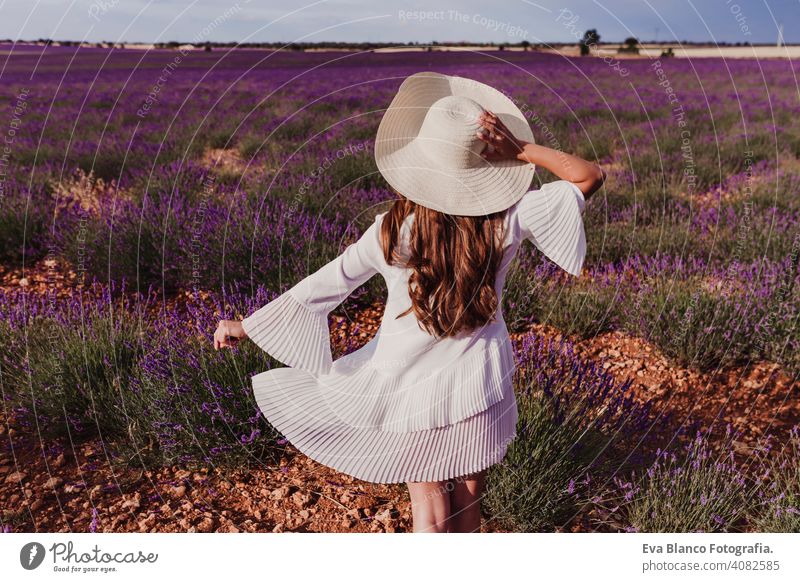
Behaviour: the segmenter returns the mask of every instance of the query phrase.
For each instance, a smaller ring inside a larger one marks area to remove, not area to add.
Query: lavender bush
[[[649,406],[636,405],[629,393],[630,382],[618,383],[595,362],[584,362],[574,354],[573,344],[565,340],[557,343],[527,335],[518,351],[519,369],[515,382],[520,419],[517,438],[510,446],[503,462],[492,469],[487,476],[486,513],[513,530],[527,532],[549,530],[563,525],[574,515],[594,485],[593,478],[608,474],[628,456],[630,442],[625,438],[640,433],[647,423]],[[635,453],[626,460],[636,463]]]
[[[630,478],[614,477],[612,487],[598,495],[595,500],[604,523],[618,530],[650,532],[727,532],[748,531],[771,532],[800,532],[800,493],[798,471],[800,465],[799,426],[794,426],[788,440],[779,451],[773,450],[773,435],[767,434],[754,449],[738,454],[734,454],[734,442],[741,437],[728,426],[724,437],[712,447],[709,432],[698,431],[694,439],[676,451],[658,450],[655,458],[644,471],[632,471]]]
[[[800,533],[800,425],[795,425],[791,431],[788,441],[781,446],[777,453],[771,455],[774,439],[767,435],[763,446],[754,452],[754,458],[751,462],[755,469],[756,479],[754,486],[756,492],[749,520],[754,530],[761,532],[775,532]]]
[[[45,243],[48,231],[52,228],[53,214],[56,205],[46,189],[40,186],[33,189],[29,189],[14,179],[4,184],[3,194],[0,198],[0,262],[9,267],[23,266],[23,258],[26,265],[30,265],[45,257],[48,249]]]
[[[115,453],[114,460],[124,465],[155,466],[180,462],[188,465],[246,463],[271,459],[280,448],[276,446],[277,433],[264,419],[254,401],[249,377],[275,363],[250,341],[232,351],[213,351],[212,336],[218,317],[240,317],[273,297],[262,287],[252,298],[237,290],[224,299],[217,298],[206,304],[190,303],[187,311],[157,306],[155,294],[123,294],[115,301],[107,288],[97,296],[74,297],[67,301],[34,296],[24,303],[6,293],[1,305],[4,329],[12,339],[3,354],[0,371],[7,400],[29,427],[37,426],[42,439],[69,436],[73,443],[100,436]]]

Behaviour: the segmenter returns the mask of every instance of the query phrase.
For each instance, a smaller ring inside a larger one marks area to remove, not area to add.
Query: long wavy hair
[[[504,252],[504,211],[482,216],[459,216],[442,213],[417,204],[398,193],[399,199],[395,201],[382,221],[380,239],[387,264],[397,264],[413,270],[408,280],[408,290],[413,305],[396,317],[402,317],[413,311],[423,329],[437,337],[453,336],[464,330],[471,330],[494,320],[498,304],[495,282]],[[407,253],[400,253],[400,231],[405,218],[414,213]]]

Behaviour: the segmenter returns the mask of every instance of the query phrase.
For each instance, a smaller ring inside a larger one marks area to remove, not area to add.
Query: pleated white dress
[[[437,339],[421,329],[413,313],[395,318],[412,304],[407,289],[410,270],[386,263],[378,240],[383,212],[358,240],[332,261],[244,319],[242,323],[248,337],[286,367],[261,372],[251,378],[255,399],[265,418],[299,450],[314,460],[357,478],[374,483],[390,483],[445,480],[477,472],[502,460],[516,433],[518,410],[512,383],[515,361],[501,306],[494,323],[453,337]],[[580,275],[586,249],[583,221],[584,197],[577,185],[560,179],[528,192],[506,212],[506,251],[495,281],[500,299],[509,267],[522,240],[528,239],[551,260],[571,275]],[[360,285],[379,272],[389,288],[384,315],[376,336],[358,350],[333,361],[327,315]],[[407,243],[412,214],[402,227],[403,243]]]

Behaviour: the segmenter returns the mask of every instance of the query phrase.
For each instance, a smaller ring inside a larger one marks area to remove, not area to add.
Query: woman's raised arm
[[[514,158],[541,166],[564,180],[574,183],[581,191],[587,199],[600,188],[606,177],[605,171],[597,165],[572,154],[516,138],[493,112],[487,111],[479,120],[486,131],[478,132],[479,137],[493,148],[482,155],[488,160],[507,159]]]

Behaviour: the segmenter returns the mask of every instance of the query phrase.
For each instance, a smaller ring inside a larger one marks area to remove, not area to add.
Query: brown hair
[[[503,257],[504,219],[506,210],[482,216],[461,216],[446,214],[418,205],[400,194],[382,221],[380,237],[385,259],[388,264],[402,263],[404,267],[413,269],[408,282],[408,291],[413,305],[397,317],[402,317],[413,310],[421,327],[434,336],[443,337],[455,335],[462,330],[476,328],[494,320],[498,302],[495,286],[495,278]],[[404,221],[412,212],[414,217],[411,229],[407,257],[401,257],[398,247],[401,227]]]

